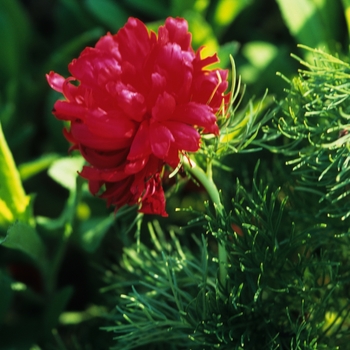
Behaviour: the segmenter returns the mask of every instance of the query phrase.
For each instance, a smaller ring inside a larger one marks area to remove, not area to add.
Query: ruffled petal
[[[176,145],[177,149],[189,152],[194,152],[198,151],[200,144],[200,135],[196,129],[192,126],[183,123],[175,122],[169,122],[163,123],[170,131],[174,139],[174,144]]]
[[[49,74],[46,74],[46,78],[48,82],[50,87],[56,91],[62,93],[63,91],[63,85],[65,81],[65,78],[58,74],[52,71],[51,70]]]
[[[76,141],[87,147],[95,149],[101,151],[108,151],[119,150],[128,147],[130,144],[130,138],[106,138],[95,134],[91,132],[91,131],[85,124],[73,122],[71,125],[71,131],[70,129],[71,134]]]
[[[168,216],[165,209],[165,202],[166,204],[164,192],[161,184],[161,180],[159,174],[157,174],[147,183],[147,191],[142,199],[142,203],[141,207],[139,211],[146,214],[153,214],[160,215],[164,217]]]
[[[187,21],[182,18],[176,18],[168,17],[165,22],[165,25],[160,27],[158,32],[159,34],[159,42],[164,45],[168,42],[175,43],[179,45],[183,51],[192,51],[191,45],[191,41],[192,37],[188,30],[188,26]]]
[[[159,123],[154,123],[156,124],[151,124],[149,132],[150,141],[152,153],[157,157],[161,159],[165,159],[169,151],[171,143],[175,140],[172,134],[168,128],[163,125]]]
[[[202,104],[194,102],[190,102],[183,105],[177,106],[174,112],[172,117],[173,121],[175,121],[204,128],[204,132],[218,134],[219,130],[216,121],[216,117],[209,106]]]
[[[92,181],[107,182],[113,182],[120,181],[128,177],[129,175],[125,173],[123,167],[121,167],[110,169],[102,169],[96,168],[89,166],[84,166],[81,172],[79,173],[82,177]]]
[[[109,151],[109,152],[94,150],[96,149],[86,147],[82,145],[80,147],[80,151],[85,160],[94,167],[107,169],[110,168],[114,168],[119,166],[126,161],[126,157],[128,152],[128,148],[117,151]]]
[[[86,107],[81,105],[71,103],[67,101],[65,101],[59,100],[55,102],[53,112],[58,119],[63,120],[71,120],[69,121],[80,119],[84,116],[87,111]]]
[[[118,208],[126,204],[132,205],[137,203],[130,191],[131,186],[133,181],[133,177],[129,177],[120,181],[106,184],[106,190],[99,197],[107,200],[107,205],[113,205]]]
[[[104,138],[110,138],[124,140],[131,139],[136,131],[136,125],[133,120],[126,117],[121,113],[117,111],[105,112],[101,110],[89,110],[84,116],[83,120],[86,125],[94,135]]]
[[[159,122],[170,119],[174,111],[176,106],[176,102],[173,96],[166,92],[164,92],[158,96],[155,106],[152,109],[152,119],[153,119]]]
[[[147,158],[151,153],[151,149],[149,135],[149,121],[146,120],[140,124],[138,131],[137,131],[130,148],[130,151],[128,155],[127,159],[131,161],[136,159]]]
[[[124,27],[120,29],[116,36],[116,39],[118,43],[119,50],[121,54],[122,60],[132,63],[138,71],[142,70],[143,61],[150,51],[151,45],[150,35],[149,34],[147,28],[144,23],[139,20],[135,18],[129,18],[127,22]]]
[[[139,158],[128,162],[125,167],[125,172],[128,174],[135,174],[141,171],[146,165],[148,161],[149,157],[148,156],[144,156],[146,157]]]
[[[128,117],[136,121],[141,122],[146,112],[145,98],[142,94],[129,88],[125,86],[120,86],[118,90],[118,94],[116,98],[117,98],[118,105]]]

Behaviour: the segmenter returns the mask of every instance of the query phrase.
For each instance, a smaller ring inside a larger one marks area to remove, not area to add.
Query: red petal
[[[166,92],[165,92],[158,96],[158,97],[155,105],[152,110],[152,119],[155,119],[156,121],[160,121],[169,119],[175,110],[176,104],[174,97]]]
[[[158,173],[151,179],[147,185],[148,189],[145,195],[142,199],[142,205],[139,211],[146,214],[153,214],[160,215],[166,218],[168,215],[165,210],[165,197],[160,178]]]
[[[99,181],[92,180],[88,180],[89,190],[93,195],[97,194],[99,190],[102,185],[103,184]]]
[[[130,138],[108,138],[96,135],[92,133],[88,127],[84,124],[80,123],[72,122],[71,127],[71,133],[73,138],[83,145],[97,150],[104,151],[113,151],[122,149],[128,147],[130,144]]]
[[[135,160],[129,161],[127,165],[125,167],[125,172],[128,174],[135,174],[141,171],[145,166],[149,158],[150,157],[143,157],[145,158],[140,158]]]
[[[151,41],[147,28],[144,23],[139,20],[135,18],[129,18],[127,22],[124,27],[120,29],[116,36],[116,40],[118,41],[120,54],[121,52],[122,61],[127,61],[133,64],[139,72],[141,72],[144,59],[149,54]]]
[[[119,208],[125,204],[130,204],[128,205],[137,204],[133,197],[130,191],[131,186],[133,181],[133,177],[130,177],[118,182],[106,184],[106,191],[99,197],[107,199],[107,205],[114,205]]]
[[[138,130],[134,138],[130,148],[130,151],[127,158],[129,161],[141,158],[146,158],[151,154],[151,150],[149,136],[149,121],[145,121],[140,124],[140,125]]]
[[[204,48],[204,45],[197,50],[195,59],[193,63],[194,66],[196,70],[202,70],[203,68],[215,63],[217,63],[220,61],[216,53],[211,56],[205,57],[206,58],[201,58],[201,52]]]
[[[193,70],[192,63],[193,57],[188,51],[182,51],[180,46],[176,44],[168,44],[165,46],[160,48],[154,64],[153,70],[158,72],[166,78],[166,90],[173,95],[176,96],[177,103],[181,103],[186,100],[187,102],[190,97],[190,91],[192,84],[192,74]]]
[[[85,123],[93,134],[105,138],[110,138],[124,140],[121,142],[125,142],[125,140],[130,138],[134,135],[136,128],[136,124],[131,120],[127,118],[121,113],[117,111],[105,112],[101,110],[88,110],[83,119]]]
[[[203,127],[205,132],[209,132],[217,134],[219,131],[218,127],[216,124],[216,116],[212,112],[211,108],[207,105],[202,104],[194,102],[190,102],[179,106],[178,105],[173,115],[172,120],[200,127]]]
[[[141,122],[146,112],[145,98],[141,93],[128,89],[124,86],[121,88],[119,88],[119,93],[117,97],[118,105],[131,119]]]
[[[191,152],[196,152],[199,148],[200,136],[197,130],[193,127],[189,125],[183,123],[175,122],[165,122],[164,124],[170,131],[174,138],[174,142],[179,150]]]
[[[172,134],[168,128],[158,123],[154,123],[156,124],[151,124],[150,129],[150,141],[152,153],[157,157],[161,159],[165,159],[169,151],[170,145],[172,144],[170,143],[174,141],[174,138]]]
[[[58,74],[52,71],[51,70],[49,74],[46,74],[46,78],[51,88],[58,92],[62,93],[63,91],[63,86],[65,79],[65,78]]]
[[[81,145],[80,151],[85,160],[95,167],[100,168],[114,168],[120,166],[122,162],[126,160],[126,157],[128,152],[127,148],[120,151],[105,152],[96,150],[82,146]]]
[[[70,121],[78,119],[82,119],[87,111],[88,111],[86,107],[82,105],[71,103],[67,101],[57,100],[54,105],[54,110],[53,112],[58,119],[63,120],[70,120]]]
[[[158,37],[161,44],[165,44],[167,42],[175,43],[179,44],[182,50],[188,50],[192,51],[191,44],[191,35],[188,31],[188,25],[186,20],[182,18],[176,18],[168,17],[165,22],[165,26],[161,26],[158,31],[159,35]]]
[[[84,166],[81,172],[79,173],[82,177],[87,179],[91,181],[108,182],[113,182],[120,181],[128,177],[129,175],[124,172],[122,167],[115,168],[111,169],[100,169],[88,166]]]

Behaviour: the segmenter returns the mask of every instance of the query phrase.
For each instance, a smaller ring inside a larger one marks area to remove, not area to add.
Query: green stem
[[[62,220],[62,230],[63,230],[61,238],[57,243],[54,256],[52,257],[50,271],[50,277],[48,278],[47,287],[48,291],[52,293],[56,289],[57,277],[63,261],[67,248],[67,246],[73,232],[73,228],[75,217],[76,208],[81,196],[81,188],[84,180],[77,176],[76,182],[76,186],[75,190],[70,191],[66,206],[61,216],[60,220]]]
[[[207,167],[207,173],[192,160],[184,159],[184,165],[189,173],[191,173],[203,186],[206,190],[214,206],[217,215],[219,219],[223,219],[224,209],[223,205],[222,205],[219,192],[212,178],[212,165],[209,161]],[[223,287],[226,285],[227,268],[226,270],[227,262],[227,253],[224,245],[219,238],[218,243],[218,249],[219,271],[219,280]]]

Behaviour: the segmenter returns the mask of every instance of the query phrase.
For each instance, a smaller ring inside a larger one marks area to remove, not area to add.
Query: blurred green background
[[[246,98],[262,98],[267,88],[269,94],[280,99],[287,84],[276,72],[291,77],[297,73],[298,63],[290,54],[304,55],[297,47],[298,43],[332,52],[347,53],[349,38],[348,31],[350,0],[134,0],[0,0],[0,120],[6,139],[18,166],[26,193],[35,195],[33,208],[34,216],[54,219],[59,218],[70,194],[69,186],[60,183],[54,170],[48,173],[47,169],[56,161],[67,156],[68,144],[62,135],[63,124],[50,114],[54,101],[60,96],[50,89],[44,75],[52,70],[64,76],[68,75],[67,64],[87,46],[93,46],[99,38],[108,31],[114,33],[125,24],[129,16],[138,17],[154,30],[169,16],[178,16],[186,18],[193,36],[193,48],[205,45],[207,54],[218,52],[222,67],[230,68],[229,54],[234,57],[238,73],[247,87]],[[41,323],[35,321],[40,313],[33,305],[37,304],[31,300],[16,299],[15,311],[9,307],[3,295],[4,313],[0,312],[5,327],[0,327],[0,333],[4,336],[0,349],[28,349],[28,343],[35,349],[106,349],[111,336],[98,331],[99,321],[94,320],[91,305],[104,304],[97,290],[102,284],[98,269],[92,268],[91,261],[101,266],[110,254],[121,249],[117,245],[101,246],[97,254],[96,249],[112,221],[108,216],[111,211],[98,200],[91,198],[86,194],[85,200],[80,202],[76,210],[82,226],[86,225],[86,231],[98,223],[102,223],[92,247],[84,249],[74,244],[66,251],[57,281],[57,287],[75,285],[75,293],[71,299],[69,290],[50,299],[46,309],[51,321],[47,336],[43,337]],[[59,336],[50,330],[56,326],[59,314],[65,309],[71,311],[89,310],[88,314],[82,314]],[[0,260],[4,266],[13,260],[12,252],[2,249]],[[17,278],[35,290],[35,277],[24,280]],[[127,234],[122,222],[113,227],[123,236]],[[202,200],[201,194],[197,194],[197,199],[187,198],[183,205]],[[23,340],[23,345],[16,335],[23,324]],[[79,328],[78,324],[83,323],[85,316],[92,319],[89,324]],[[36,273],[28,268],[24,273],[27,277]],[[172,206],[179,205],[179,199],[174,198]],[[73,343],[65,344],[61,337],[69,339]]]

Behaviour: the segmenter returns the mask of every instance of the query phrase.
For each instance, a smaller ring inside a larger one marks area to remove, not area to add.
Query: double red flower
[[[94,47],[85,48],[78,58],[73,60],[68,67],[72,76],[67,78],[51,71],[46,77],[51,87],[64,95],[65,100],[57,100],[52,113],[60,120],[70,121],[70,130],[64,130],[65,137],[73,144],[72,149],[78,149],[90,165],[83,168],[80,175],[88,180],[90,191],[94,194],[101,192],[100,197],[105,198],[108,204],[116,206],[139,204],[141,212],[158,214],[166,216],[164,194],[161,182],[161,173],[165,164],[175,167],[180,163],[179,155],[188,152],[196,152],[200,146],[200,133],[219,133],[216,121],[216,114],[229,97],[223,94],[228,87],[226,70],[206,70],[205,67],[219,61],[216,55],[204,59],[200,57],[200,49],[195,53],[191,46],[191,37],[186,20],[179,18],[168,18],[163,26],[159,27],[158,34],[148,31],[143,22],[131,17],[124,27],[114,35],[108,34],[100,39]]]

